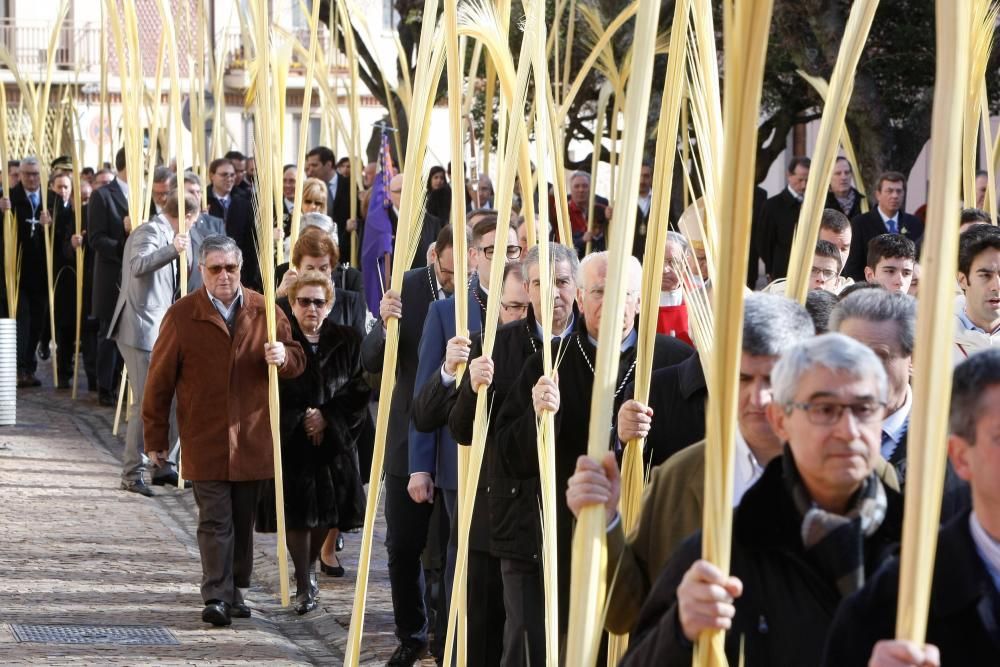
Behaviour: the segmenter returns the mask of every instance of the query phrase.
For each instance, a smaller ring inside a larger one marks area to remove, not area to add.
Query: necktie
[[[39,202],[39,197],[37,192],[30,192],[29,195],[29,199],[33,210],[38,208]]]
[[[881,440],[881,452],[883,457],[887,460],[892,456],[896,448],[896,444],[891,435],[887,432],[883,430]]]
[[[897,221],[893,218],[886,221],[886,225],[890,233],[894,234],[898,233]]]

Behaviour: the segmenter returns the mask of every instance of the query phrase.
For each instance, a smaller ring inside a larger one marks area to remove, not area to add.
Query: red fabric
[[[661,334],[670,335],[693,346],[693,342],[689,334],[689,324],[687,306],[683,303],[675,306],[660,306],[658,316],[657,333]]]

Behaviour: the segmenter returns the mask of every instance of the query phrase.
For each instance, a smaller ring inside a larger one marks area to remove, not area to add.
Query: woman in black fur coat
[[[300,377],[280,384],[280,419],[284,499],[287,543],[293,561],[297,586],[296,611],[301,615],[315,608],[318,589],[314,568],[328,530],[354,530],[364,525],[365,497],[360,475],[355,439],[366,410],[370,391],[362,376],[360,361],[360,335],[352,328],[334,324],[326,319],[334,299],[334,288],[328,277],[320,272],[307,272],[299,276],[288,291],[293,316],[290,321],[294,338],[307,352],[307,368]],[[263,532],[275,532],[274,494],[264,492],[256,526]]]

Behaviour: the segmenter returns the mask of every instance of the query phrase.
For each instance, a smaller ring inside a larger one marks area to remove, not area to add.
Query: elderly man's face
[[[228,253],[221,251],[215,251],[207,254],[204,261],[200,266],[204,283],[209,293],[217,299],[228,305],[237,295],[240,282],[240,265],[237,259],[236,253]]]
[[[605,294],[608,264],[606,258],[602,257],[591,261],[581,269],[581,284],[578,291],[578,302],[586,324],[588,334],[597,341],[600,327]],[[625,305],[622,326],[622,339],[634,328],[634,320],[639,311],[639,290],[638,281],[633,281],[637,284],[629,283],[625,295]]]
[[[81,205],[87,205],[93,190],[91,184],[81,181],[80,193],[81,195]]]
[[[552,269],[553,293],[553,331],[559,334],[563,331],[573,310],[573,304],[576,298],[577,286],[569,262],[555,262]],[[540,272],[538,262],[529,266],[527,289],[533,309],[538,318],[542,312],[541,299]]]
[[[875,194],[875,198],[880,209],[885,213],[890,215],[894,215],[898,212],[902,205],[905,194],[905,182],[899,181],[900,182],[884,180]]]
[[[790,446],[799,473],[812,499],[827,511],[842,512],[864,479],[871,473],[873,464],[879,453],[884,409],[876,379],[872,373],[858,375],[814,365],[801,374],[791,405],[771,404],[768,409],[768,417],[776,434]]]
[[[70,177],[66,175],[62,175],[55,178],[52,183],[51,189],[64,203],[69,202],[70,196],[72,192]]]
[[[21,182],[26,190],[30,192],[37,191],[40,187],[41,180],[40,175],[40,166],[30,164],[22,167],[20,171]]]
[[[667,241],[661,281],[661,292],[670,292],[675,290],[681,285],[680,264],[684,259],[684,255],[683,248],[677,243],[673,241]]]
[[[583,176],[577,176],[570,182],[570,195],[573,202],[580,206],[585,206],[589,204],[590,188],[590,183],[589,179]]]

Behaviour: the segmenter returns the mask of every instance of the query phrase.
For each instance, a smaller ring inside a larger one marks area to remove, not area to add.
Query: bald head
[[[578,299],[588,333],[594,339],[598,338],[605,294],[608,270],[608,252],[590,253],[580,264],[580,283]],[[626,262],[625,305],[622,327],[622,335],[623,339],[633,331],[635,318],[639,311],[639,297],[642,281],[642,267],[637,259],[630,256]]]
[[[391,180],[389,184],[389,197],[394,207],[398,210],[400,206],[401,194],[403,186],[403,173],[397,173]]]

